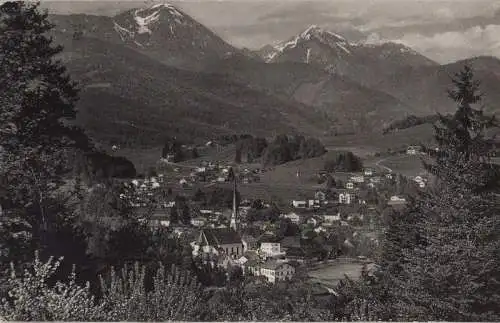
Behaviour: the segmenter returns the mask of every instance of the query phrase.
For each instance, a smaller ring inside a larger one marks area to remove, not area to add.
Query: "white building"
[[[358,176],[353,176],[351,177],[351,181],[352,181],[356,183],[364,183],[365,181],[365,179],[363,175],[356,175]]]
[[[374,172],[373,169],[369,168],[365,168],[367,169],[364,169],[364,175],[367,176],[373,176]]]
[[[406,204],[406,199],[396,196],[391,196],[389,201],[388,204],[391,205],[402,205]]]
[[[325,222],[329,223],[333,223],[337,222],[341,220],[340,213],[336,214],[338,215],[324,215],[322,216],[324,221]]]
[[[273,243],[267,242],[265,243],[261,243],[260,250],[260,252],[266,256],[267,257],[274,257],[281,256],[285,255],[285,252],[282,252],[280,247],[280,243]]]
[[[346,189],[354,189],[354,183],[350,182],[346,183]]]
[[[292,206],[295,208],[306,208],[307,206],[307,202],[302,200],[293,200],[292,202]]]
[[[291,222],[296,224],[300,223],[301,218],[300,215],[299,215],[294,212],[290,212],[292,213],[284,214],[281,216],[286,219],[290,219]]]
[[[320,233],[327,232],[327,229],[322,226],[319,226],[314,229],[314,230],[316,233]]]
[[[272,260],[266,262],[260,266],[260,276],[264,276],[268,282],[273,283],[279,281],[283,281],[292,279],[295,273],[295,268],[287,263],[283,262],[279,262]]]
[[[406,153],[409,155],[415,155],[419,153],[420,151],[420,147],[416,146],[409,146],[407,149]]]
[[[320,206],[320,201],[318,200],[308,200],[308,207],[311,208],[319,208]]]
[[[191,224],[196,227],[201,227],[205,225],[206,221],[204,218],[200,217],[196,217],[196,218],[191,219]]]
[[[346,192],[345,192],[338,194],[339,199],[339,203],[342,204],[350,204],[354,202],[354,195],[350,193]]]

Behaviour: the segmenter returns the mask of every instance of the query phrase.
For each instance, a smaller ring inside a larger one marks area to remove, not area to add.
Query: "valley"
[[[194,2],[177,0],[134,2],[124,4],[94,3],[74,5],[92,10],[70,10],[72,3],[44,4],[8,1],[0,5],[0,98],[2,105],[0,113],[0,265],[7,274],[1,277],[0,318],[15,321],[346,321],[496,321],[500,316],[495,299],[499,299],[498,214],[500,179],[500,124],[494,116],[500,112],[500,56],[487,56],[499,48],[488,24],[464,33],[479,43],[489,39],[491,48],[481,56],[458,55],[463,46],[455,48],[431,30],[446,30],[441,21],[430,24],[425,14],[417,26],[405,7],[391,17],[380,3],[346,9],[345,4],[306,0],[241,2],[242,9],[230,1]],[[461,59],[444,61],[434,47],[438,41],[440,50]],[[436,17],[459,14],[435,9]],[[459,42],[451,31],[443,33]],[[43,6],[60,10],[39,11]],[[209,11],[193,10],[195,4]],[[410,31],[422,27],[420,35]]]

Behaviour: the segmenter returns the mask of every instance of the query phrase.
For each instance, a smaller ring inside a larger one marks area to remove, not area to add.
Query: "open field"
[[[315,282],[319,282],[324,285],[330,287],[335,287],[340,280],[344,279],[346,275],[350,278],[355,279],[360,277],[363,264],[355,259],[350,260],[348,259],[344,259],[337,261],[323,265],[308,272],[308,276]]]
[[[112,154],[111,149],[107,149],[109,154],[116,156],[121,156],[125,157],[131,161],[134,165],[138,174],[146,172],[150,167],[154,167],[161,157],[162,149],[163,148],[157,147],[153,148],[145,149],[139,149],[121,148],[116,152]]]
[[[362,157],[375,154],[377,152],[385,152],[389,149],[401,148],[405,146],[431,142],[434,134],[432,125],[428,124],[425,124],[384,135],[381,133],[373,133],[349,135],[343,135],[332,137],[322,138],[323,144],[329,148],[332,147],[338,147],[345,148]]]
[[[422,162],[421,164],[420,156],[416,155],[403,155],[399,155],[377,158],[371,158],[363,162],[365,166],[373,167],[383,171],[390,171],[397,174],[401,174],[407,176],[416,176],[423,172]]]

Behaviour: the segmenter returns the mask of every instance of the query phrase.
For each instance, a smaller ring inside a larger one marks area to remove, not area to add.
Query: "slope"
[[[70,43],[72,39],[84,37],[96,38],[117,44],[123,44],[163,63],[171,66],[194,70],[202,69],[206,65],[210,65],[213,60],[221,58],[232,53],[241,53],[241,51],[228,44],[206,27],[175,7],[166,3],[127,10],[112,17],[98,16],[81,14],[69,15],[51,15],[50,19],[57,26],[53,34],[58,42],[65,44]]]
[[[301,132],[313,135],[319,135],[329,126],[322,117],[310,108],[257,91],[223,76],[191,72],[166,66],[123,45],[109,43],[95,38],[82,38],[74,40],[61,56],[74,79],[78,80],[82,86],[81,100],[78,107],[81,112],[79,120],[99,140],[107,142],[113,141],[121,144],[154,146],[161,145],[165,136],[176,135],[191,139],[205,140],[219,133],[251,133],[256,135],[267,136],[282,132]]]
[[[388,94],[365,87],[344,77],[326,72],[321,67],[299,62],[265,63],[243,57],[234,57],[222,61],[214,67],[214,71],[248,84],[257,89],[273,93],[285,98],[290,98],[307,105],[317,107],[326,114],[331,122],[335,124],[336,132],[353,132],[379,130],[392,121],[402,118],[411,112],[411,107],[407,106]]]

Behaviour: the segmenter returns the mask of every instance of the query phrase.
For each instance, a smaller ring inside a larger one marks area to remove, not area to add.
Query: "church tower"
[[[236,231],[238,231],[239,224],[238,213],[237,201],[236,194],[237,189],[236,182],[236,176],[233,176],[233,206],[230,224],[230,228]]]

